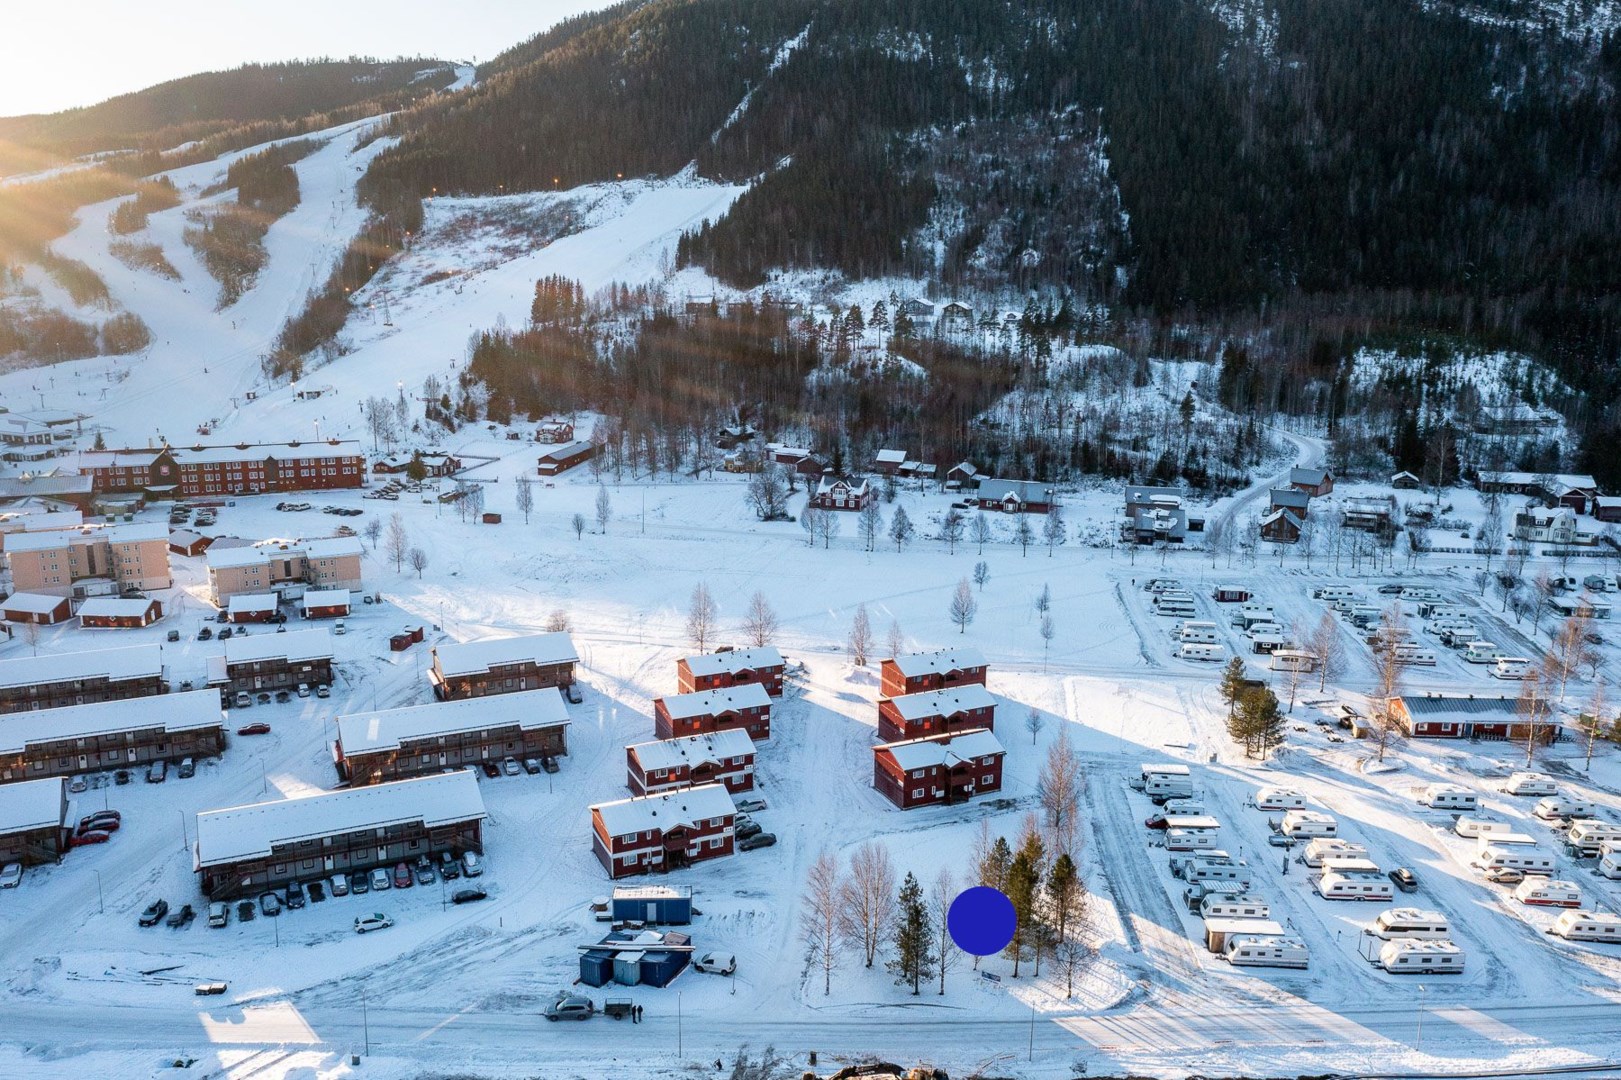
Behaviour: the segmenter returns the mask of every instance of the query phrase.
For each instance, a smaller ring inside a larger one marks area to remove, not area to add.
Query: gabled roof
[[[1297,467],[1290,468],[1289,479],[1290,484],[1306,484],[1317,487],[1329,478],[1329,471],[1323,468]]]
[[[709,676],[726,673],[735,675],[744,671],[755,671],[765,668],[785,666],[785,662],[779,650],[773,645],[715,653],[701,654],[684,658],[688,669],[694,676]]]
[[[978,477],[978,470],[970,461],[962,461],[951,467],[948,473],[960,473],[965,476],[970,477]]]
[[[143,617],[158,600],[143,598],[134,598],[126,599],[110,597],[95,597],[83,601],[78,611],[79,618],[136,617]]]
[[[470,769],[332,792],[203,812],[196,817],[195,866],[201,868],[268,856],[276,845],[367,829],[420,821],[427,829],[484,819],[486,813],[477,782]]]
[[[911,722],[938,716],[949,716],[973,710],[995,707],[995,700],[984,685],[976,683],[939,690],[898,696],[891,699],[891,704],[903,720]]]
[[[736,728],[666,740],[653,740],[628,747],[644,770],[648,771],[678,768],[682,766],[694,767],[706,763],[717,764],[726,759],[753,755],[757,751],[753,742],[745,730]]]
[[[910,678],[931,674],[942,674],[987,666],[983,655],[977,648],[961,647],[898,655],[891,660],[903,676]]]
[[[1499,723],[1517,720],[1520,715],[1518,699],[1503,697],[1469,697],[1453,695],[1426,695],[1400,695],[1399,699],[1412,719],[1428,722]]]
[[[52,777],[0,785],[0,835],[63,826],[65,813],[64,787],[67,782],[66,777]]]
[[[29,746],[66,739],[87,738],[126,731],[161,728],[168,731],[199,730],[224,726],[224,716],[217,691],[207,689],[9,714],[0,723],[0,753],[23,753]]]
[[[882,464],[893,464],[898,465],[906,461],[906,450],[880,449],[875,456],[875,462]]]
[[[351,604],[351,592],[347,589],[311,589],[305,591],[300,602],[303,610],[342,605],[346,606]]]
[[[27,532],[9,535],[5,544],[6,551],[16,552],[50,550],[103,542],[111,544],[132,543],[159,540],[168,542],[167,525],[157,522],[102,526],[83,526],[73,529]]]
[[[239,594],[229,597],[227,610],[230,615],[266,612],[274,613],[279,605],[279,598],[273,592],[263,594]]]
[[[1292,488],[1275,488],[1270,490],[1270,505],[1275,508],[1282,507],[1301,510],[1305,510],[1309,505],[1311,497],[1309,493]]]
[[[659,699],[672,719],[685,719],[753,708],[770,707],[770,696],[760,683],[746,683],[740,685],[669,696]]]
[[[152,643],[121,648],[35,656],[0,661],[0,690],[31,685],[103,677],[118,681],[149,677],[162,677],[162,652],[159,644]],[[0,726],[14,722],[14,718],[6,718]],[[118,702],[127,706],[133,702]]]
[[[492,668],[529,662],[542,666],[578,662],[578,654],[570,636],[566,631],[518,636],[436,646],[434,652],[439,671],[445,678],[486,672]]]
[[[440,735],[449,736],[471,731],[514,726],[526,732],[567,726],[570,721],[560,690],[551,688],[345,715],[337,719],[339,741],[346,755],[395,749],[403,742]]]
[[[1267,514],[1260,520],[1263,527],[1286,520],[1297,529],[1303,528],[1304,524],[1301,518],[1290,509],[1279,509]]]
[[[35,593],[19,592],[6,599],[0,609],[31,614],[49,614],[68,601],[66,597]]]
[[[1596,490],[1597,486],[1594,477],[1589,474],[1547,474],[1519,471],[1482,471],[1479,476],[1482,483],[1516,486],[1540,485],[1544,479],[1551,480],[1554,488],[1559,491],[1579,490]]]
[[[683,825],[691,827],[698,820],[735,817],[736,811],[731,795],[722,784],[709,784],[656,795],[638,797],[591,806],[593,814],[600,818],[608,835],[614,837],[632,836],[645,831],[664,830]]]
[[[950,735],[929,737],[875,746],[873,751],[889,754],[903,771],[941,766],[949,768],[961,763],[984,757],[1005,754],[1005,749],[991,730],[974,729]]]
[[[570,442],[555,446],[540,454],[539,461],[560,460],[590,451],[592,447],[592,442],[585,440],[575,440]]]
[[[1039,482],[986,478],[980,481],[976,495],[976,499],[1002,502],[1011,497],[1023,503],[1051,503],[1056,501],[1056,488]]]
[[[866,493],[869,487],[869,481],[864,478],[858,480],[850,478],[837,477],[825,475],[819,479],[816,495],[820,496],[841,489],[846,489],[854,495],[862,495]]]
[[[236,635],[225,642],[225,660],[228,665],[277,659],[284,659],[290,663],[332,659],[334,655],[331,632],[324,628],[277,633],[265,633],[248,636]]]

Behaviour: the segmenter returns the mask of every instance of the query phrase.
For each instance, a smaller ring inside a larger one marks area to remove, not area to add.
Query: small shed
[[[1229,936],[1283,937],[1284,928],[1274,920],[1253,918],[1218,917],[1205,919],[1205,932],[1207,948],[1213,953],[1222,954]]]
[[[495,512],[484,512],[481,519],[483,524],[498,524],[502,523],[502,514]]]
[[[17,623],[32,623],[42,625],[52,625],[67,621],[72,615],[69,598],[37,593],[17,592],[3,602],[3,616],[6,621]]]
[[[688,925],[692,920],[692,891],[690,887],[652,886],[614,888],[612,899],[612,920],[616,922],[638,921],[648,925]]]
[[[1414,490],[1420,488],[1422,483],[1419,477],[1413,473],[1405,470],[1392,475],[1390,483],[1393,488],[1403,490]]]
[[[1245,588],[1234,585],[1218,585],[1215,590],[1213,596],[1216,601],[1222,603],[1247,603],[1252,599],[1253,595],[1251,591]]]
[[[81,628],[120,628],[124,629],[145,627],[161,619],[163,614],[161,602],[149,598],[120,599],[109,597],[98,597],[83,601],[78,612]]]
[[[345,589],[327,589],[325,590],[307,590],[301,600],[302,610],[304,619],[323,618],[340,618],[348,616],[351,611],[351,592]]]
[[[640,985],[641,980],[641,968],[643,959],[647,954],[641,951],[621,952],[612,958],[613,980],[616,984],[630,986]]]
[[[211,538],[190,530],[177,530],[170,531],[169,540],[169,549],[172,554],[196,557],[204,553],[212,543]]]
[[[273,620],[278,610],[279,599],[274,593],[264,594],[237,594],[229,598],[227,611],[229,620],[232,624],[268,623]]]
[[[640,982],[645,985],[661,988],[666,986],[678,976],[686,967],[690,959],[690,953],[679,952],[650,951],[644,954],[640,966]]]

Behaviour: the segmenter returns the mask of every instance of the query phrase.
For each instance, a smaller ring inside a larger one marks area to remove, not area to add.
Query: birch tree
[[[897,506],[892,516],[889,531],[889,537],[896,544],[897,552],[901,552],[912,540],[915,529],[904,507]]]
[[[975,514],[972,525],[971,537],[977,546],[979,554],[983,554],[984,545],[991,541],[993,535],[989,521],[982,509]]]
[[[872,646],[872,632],[868,613],[864,604],[859,604],[854,615],[847,642],[849,658],[855,667],[866,666]]]
[[[858,513],[857,518],[858,534],[862,541],[864,551],[871,552],[875,550],[877,541],[882,532],[882,512],[877,500],[869,501]]]
[[[525,524],[529,523],[534,504],[533,481],[528,476],[520,476],[517,480],[515,499],[516,508],[523,514]]]
[[[385,539],[385,554],[395,565],[397,573],[401,572],[410,548],[409,537],[401,515],[397,511],[391,515],[387,527]]]
[[[960,633],[965,633],[967,625],[971,624],[977,612],[977,600],[967,578],[960,580],[952,596],[948,611],[952,622],[958,626]]]
[[[1042,535],[1049,548],[1049,558],[1053,555],[1055,547],[1064,540],[1067,529],[1062,508],[1059,504],[1053,503],[1045,516],[1043,524]]]
[[[1320,692],[1326,691],[1326,681],[1331,677],[1337,678],[1343,670],[1345,655],[1339,627],[1330,613],[1325,612],[1312,634],[1307,648],[1317,660],[1320,676]]]
[[[845,944],[842,913],[844,882],[836,855],[824,850],[809,868],[801,911],[801,932],[812,966],[821,968],[824,978],[824,996],[830,994],[832,974],[837,967]]]
[[[1375,685],[1371,698],[1379,761],[1383,762],[1386,750],[1391,741],[1400,734],[1400,723],[1394,711],[1394,700],[1401,695],[1403,668],[1397,659],[1396,646],[1403,638],[1402,632],[1405,622],[1398,602],[1393,602],[1384,612],[1373,653]]]
[[[762,591],[756,591],[752,596],[743,621],[742,630],[743,637],[751,646],[760,647],[768,645],[777,633],[779,622],[777,615]]]
[[[1049,746],[1045,760],[1038,775],[1036,792],[1049,845],[1054,851],[1066,854],[1073,851],[1080,820],[1080,803],[1083,792],[1084,777],[1081,760],[1069,738],[1068,724],[1061,726],[1057,737]]]
[[[880,947],[895,917],[896,887],[895,871],[886,846],[876,841],[868,841],[856,849],[851,861],[849,873],[841,885],[841,910],[845,930],[851,941],[860,943],[866,967],[871,968]]]
[[[700,582],[694,589],[690,599],[686,625],[687,634],[690,641],[699,653],[705,652],[706,644],[715,632],[718,615],[717,606],[706,583]]]
[[[595,517],[599,533],[605,534],[611,518],[611,499],[605,485],[599,485],[595,502]]]
[[[947,974],[958,966],[961,955],[951,937],[948,923],[950,908],[957,895],[956,883],[949,866],[942,866],[936,874],[929,897],[929,909],[935,931],[936,963],[939,982],[938,993],[944,995]]]
[[[965,531],[966,525],[964,517],[959,510],[953,507],[947,511],[942,520],[941,529],[941,538],[948,542],[948,554],[954,554],[956,544],[962,541]]]
[[[1587,708],[1587,736],[1584,771],[1590,772],[1596,742],[1604,726],[1606,702],[1605,684],[1603,677],[1595,677]]]
[[[904,652],[905,642],[904,634],[898,620],[892,619],[889,626],[886,642],[889,657],[893,658],[899,656]]]

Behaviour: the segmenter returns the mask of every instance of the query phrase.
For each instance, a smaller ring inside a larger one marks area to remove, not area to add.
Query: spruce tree
[[[899,891],[898,913],[895,923],[894,956],[886,965],[895,974],[897,985],[911,984],[913,996],[919,995],[922,981],[933,977],[936,958],[933,948],[933,924],[925,903],[923,890],[913,874],[908,872]]]
[[[1242,657],[1234,656],[1225,667],[1219,689],[1222,698],[1229,708],[1229,722],[1231,722],[1237,702],[1245,687],[1245,666]]]

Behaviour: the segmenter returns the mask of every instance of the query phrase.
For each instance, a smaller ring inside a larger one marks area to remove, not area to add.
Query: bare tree
[[[481,484],[471,484],[468,489],[466,497],[463,501],[469,514],[476,520],[481,517],[485,508],[486,498],[485,487]]]
[[[1521,688],[1516,705],[1518,716],[1525,729],[1526,747],[1526,767],[1532,766],[1536,745],[1549,740],[1551,728],[1547,721],[1552,709],[1548,696],[1548,691],[1553,675],[1551,660],[1545,657],[1544,664],[1526,673],[1521,683]]]
[[[1520,583],[1519,579],[1515,574],[1505,571],[1494,578],[1492,589],[1501,601],[1501,612],[1506,613],[1509,609],[1510,603],[1518,590]]]
[[[1486,514],[1477,532],[1480,550],[1485,557],[1485,569],[1489,573],[1494,555],[1500,551],[1504,540],[1504,525],[1501,507],[1497,500],[1493,499],[1488,504]]]
[[[948,554],[954,554],[956,544],[962,541],[966,528],[966,521],[960,510],[954,507],[947,510],[942,520],[940,537],[948,542]]]
[[[864,550],[870,552],[875,550],[877,541],[882,531],[882,512],[877,500],[871,500],[857,514],[858,533],[862,541]]]
[[[1032,734],[1032,746],[1036,744],[1039,734],[1045,728],[1045,719],[1039,708],[1030,705],[1025,720],[1025,728]]]
[[[1320,676],[1319,692],[1326,691],[1326,681],[1332,677],[1338,677],[1344,668],[1345,654],[1339,628],[1331,613],[1325,612],[1312,634],[1307,648],[1317,660]]]
[[[788,491],[781,467],[775,464],[767,464],[763,469],[751,475],[747,485],[747,502],[761,521],[776,521],[787,517]]]
[[[857,667],[865,667],[872,647],[872,633],[868,613],[864,604],[859,604],[856,610],[847,642],[849,655],[852,663]]]
[[[1400,696],[1403,669],[1397,658],[1396,646],[1403,638],[1404,621],[1399,602],[1393,602],[1383,614],[1373,653],[1375,684],[1371,697],[1371,703],[1378,750],[1378,760],[1382,762],[1391,740],[1400,735],[1400,722],[1394,711],[1394,700]]]
[[[897,890],[895,871],[886,846],[871,840],[858,847],[851,859],[850,871],[841,888],[842,920],[848,939],[861,944],[866,967],[872,967],[879,947],[885,938],[894,915]]]
[[[1477,596],[1483,599],[1493,579],[1492,575],[1486,570],[1479,570],[1474,573],[1471,580],[1477,589]]]
[[[706,583],[700,582],[694,589],[690,599],[686,625],[688,638],[699,653],[704,652],[707,644],[714,634],[718,617],[717,606]]]
[[[1072,937],[1061,942],[1057,947],[1056,960],[1065,978],[1066,990],[1066,999],[1072,999],[1076,975],[1084,971],[1089,967],[1095,956],[1095,950],[1091,945],[1076,937]]]
[[[760,647],[768,645],[775,636],[779,625],[778,617],[762,591],[756,591],[752,596],[742,624],[743,635],[750,645]]]
[[[1052,557],[1056,545],[1064,540],[1067,532],[1067,528],[1062,507],[1056,502],[1050,506],[1043,523],[1042,535],[1049,548],[1049,557]]]
[[[570,524],[576,535],[577,540],[581,539],[587,525],[587,520],[583,514],[577,512],[572,515]]]
[[[973,568],[973,582],[982,590],[984,585],[988,582],[990,575],[988,564],[983,561],[978,561]]]
[[[384,527],[380,519],[373,517],[366,524],[363,530],[363,534],[375,552]]]
[[[1587,642],[1588,628],[1586,619],[1574,617],[1564,620],[1554,635],[1550,656],[1559,680],[1559,701],[1564,702],[1569,678],[1577,673],[1582,665],[1593,660],[1598,654]]]
[[[1051,643],[1055,636],[1055,625],[1051,613],[1044,613],[1039,628],[1039,633],[1043,640],[1044,649],[1043,658],[1043,672],[1047,671],[1046,666]]]
[[[801,912],[801,933],[813,965],[820,967],[824,976],[824,996],[830,994],[832,973],[837,968],[846,940],[843,930],[843,906],[844,882],[836,855],[823,851],[809,868]]]
[[[1605,725],[1606,693],[1603,677],[1595,677],[1586,712],[1587,736],[1585,770],[1590,772],[1596,742]]]
[[[948,611],[952,622],[959,626],[959,633],[965,633],[966,628],[973,620],[977,612],[977,600],[968,579],[963,578],[959,582],[952,596]]]
[[[546,625],[547,632],[569,632],[572,627],[570,614],[564,609],[559,608],[553,610],[548,617]]]
[[[38,647],[41,637],[40,623],[30,621],[23,624],[23,637],[26,644],[30,647],[31,655],[38,656]]]
[[[984,545],[992,540],[992,531],[990,523],[982,509],[976,513],[971,526],[971,538],[978,548],[978,553],[983,554]]]
[[[935,877],[929,899],[929,909],[935,934],[939,983],[938,993],[944,995],[947,972],[956,968],[960,961],[960,954],[951,937],[949,927],[949,915],[951,906],[957,895],[956,883],[949,866],[942,866]]]
[[[889,536],[892,541],[896,543],[898,554],[910,542],[914,534],[915,529],[903,506],[898,506],[892,515]]]
[[[1289,693],[1289,703],[1287,711],[1291,713],[1301,686],[1307,674],[1298,664],[1290,664],[1284,674],[1284,680]],[[1294,641],[1304,644],[1306,636],[1302,625],[1296,622],[1291,629],[1291,636]]]
[[[596,522],[599,533],[606,533],[607,527],[611,519],[611,500],[605,485],[599,485],[595,503]]]
[[[819,519],[828,512],[808,504],[800,515],[800,523],[806,534],[808,546],[813,547],[817,536]]]
[[[905,640],[903,632],[898,620],[892,619],[889,628],[886,641],[888,654],[892,658],[901,655],[904,650]]]
[[[1083,793],[1084,777],[1081,760],[1069,738],[1068,725],[1061,725],[1058,736],[1049,746],[1046,759],[1038,775],[1036,793],[1042,809],[1042,818],[1049,845],[1057,854],[1069,854],[1073,852],[1080,821],[1080,801]]]
[[[410,565],[418,574],[420,580],[424,571],[429,564],[429,555],[421,546],[412,546],[407,553],[407,559]]]
[[[517,479],[515,499],[516,508],[523,514],[525,524],[529,523],[534,504],[533,483],[532,479],[527,476],[521,476]]]
[[[824,549],[830,548],[831,540],[838,537],[841,527],[838,511],[822,511],[817,514],[815,529],[816,537],[824,542]]]
[[[396,511],[390,516],[385,541],[385,554],[395,564],[397,573],[401,572],[410,547],[409,538],[401,515]]]
[[[1035,538],[1035,534],[1026,514],[1019,513],[1015,524],[1013,542],[1018,544],[1021,548],[1021,554],[1027,558],[1028,548]]]
[[[1549,602],[1558,590],[1553,575],[1543,568],[1537,574],[1532,583],[1532,597],[1534,605],[1532,618],[1534,631],[1540,631],[1540,620],[1547,607]]]

